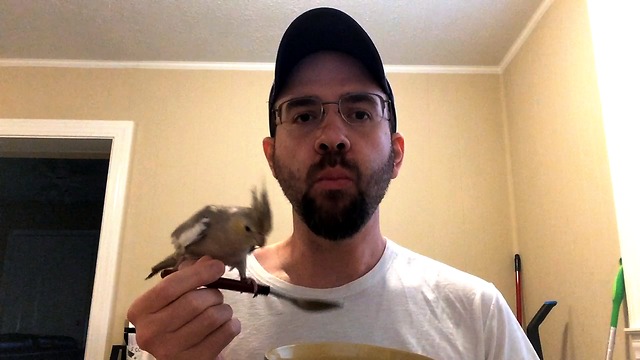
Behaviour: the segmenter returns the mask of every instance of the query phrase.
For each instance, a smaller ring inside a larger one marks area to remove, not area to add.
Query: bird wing
[[[210,205],[201,209],[176,228],[171,234],[172,242],[177,251],[183,252],[186,247],[202,239],[205,235],[207,230],[211,224],[211,220],[215,213],[219,211],[218,207]]]

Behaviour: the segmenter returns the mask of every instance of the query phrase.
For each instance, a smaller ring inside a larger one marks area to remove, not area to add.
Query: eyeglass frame
[[[391,110],[393,106],[393,101],[389,99],[385,99],[382,95],[369,92],[355,92],[351,93],[348,93],[341,96],[335,101],[321,101],[319,97],[313,96],[304,96],[292,98],[284,101],[271,110],[274,115],[274,121],[276,126],[284,124],[295,124],[293,123],[284,123],[281,116],[282,110],[282,106],[292,101],[307,99],[317,100],[320,105],[321,112],[320,123],[328,113],[325,110],[325,105],[330,104],[334,104],[338,106],[338,112],[343,120],[350,125],[357,126],[361,124],[351,122],[347,119],[341,110],[341,103],[344,98],[356,95],[369,95],[377,98],[382,106],[380,119],[375,120],[370,122],[381,122],[383,119],[391,122]],[[385,111],[387,112],[386,117],[385,116]]]

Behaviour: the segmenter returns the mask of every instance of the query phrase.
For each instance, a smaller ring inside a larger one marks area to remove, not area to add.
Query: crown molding
[[[511,47],[501,62],[499,66],[499,72],[503,73],[529,37],[543,16],[552,4],[554,0],[544,0],[540,5],[525,27]]]
[[[194,62],[172,61],[111,61],[89,60],[55,59],[0,59],[0,67],[47,67],[70,68],[91,68],[114,69],[157,69],[180,70],[230,70],[253,71],[274,71],[274,63],[212,62]]]
[[[193,62],[171,61],[106,61],[59,59],[0,59],[0,67],[38,67],[116,69],[152,69],[175,70],[209,70],[254,71],[274,71],[275,65],[271,63],[229,62]],[[496,66],[442,66],[420,65],[388,65],[384,67],[388,73],[426,73],[449,74],[500,74],[500,68]]]
[[[386,65],[385,69],[387,73],[414,73],[437,74],[500,74],[500,68],[497,66],[448,66],[426,65]]]

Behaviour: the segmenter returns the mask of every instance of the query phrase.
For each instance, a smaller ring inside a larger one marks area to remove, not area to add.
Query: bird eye
[[[246,225],[245,224],[245,228],[244,226],[246,232],[251,232],[252,231],[250,227]]]

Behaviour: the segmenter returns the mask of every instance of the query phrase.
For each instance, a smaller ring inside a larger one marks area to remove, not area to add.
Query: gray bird
[[[264,188],[258,196],[255,187],[252,191],[252,202],[251,207],[218,206],[210,205],[203,208],[175,229],[171,234],[172,242],[176,251],[154,266],[146,279],[150,278],[164,269],[176,269],[181,262],[188,259],[197,259],[206,255],[221,261],[226,265],[237,269],[242,280],[246,280],[246,263],[247,255],[257,248],[263,246],[272,227],[272,218],[267,194]]]

